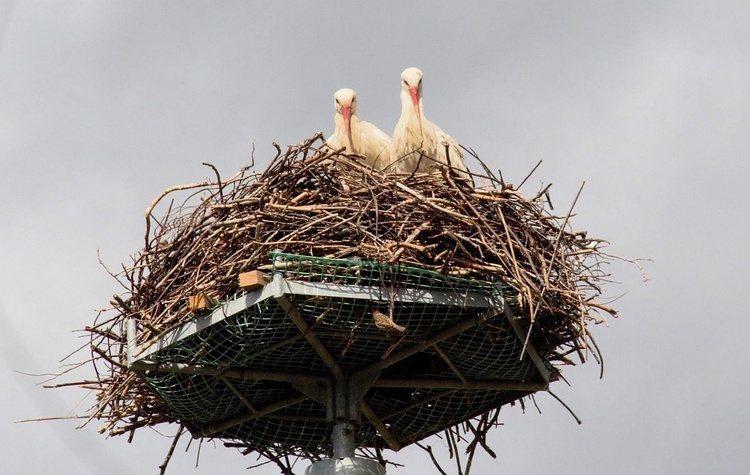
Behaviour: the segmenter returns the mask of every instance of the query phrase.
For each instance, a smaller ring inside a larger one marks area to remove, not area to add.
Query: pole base
[[[305,475],[385,475],[386,472],[385,467],[376,461],[357,457],[344,457],[340,459],[329,459],[316,462],[306,469]]]

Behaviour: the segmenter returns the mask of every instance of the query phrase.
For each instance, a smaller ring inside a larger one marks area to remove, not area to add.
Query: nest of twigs
[[[268,265],[270,251],[336,258],[357,259],[415,266],[463,278],[505,283],[513,294],[517,314],[523,316],[531,343],[551,364],[570,363],[569,355],[578,353],[582,362],[587,352],[598,353],[585,326],[590,322],[602,322],[603,313],[615,315],[615,311],[598,300],[608,276],[602,268],[613,257],[602,253],[585,233],[571,231],[568,214],[554,215],[547,186],[528,198],[494,175],[488,168],[474,175],[475,184],[460,181],[447,167],[441,174],[402,176],[381,173],[362,165],[357,157],[326,149],[320,134],[277,155],[260,174],[247,167],[229,179],[222,179],[214,167],[215,179],[165,190],[147,210],[145,245],[119,273],[112,273],[125,288],[98,317],[94,325],[87,327],[97,379],[79,384],[96,391],[97,403],[90,411],[89,418],[107,421],[100,431],[115,435],[134,432],[136,428],[174,421],[167,408],[126,365],[125,321],[135,318],[139,323],[141,345],[190,320],[187,297],[201,291],[220,300],[238,291],[237,274]]]

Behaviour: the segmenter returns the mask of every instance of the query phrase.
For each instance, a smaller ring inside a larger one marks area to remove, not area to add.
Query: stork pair
[[[401,96],[402,109],[401,116],[394,130],[392,139],[372,123],[360,120],[357,114],[357,99],[355,91],[348,89],[340,89],[334,94],[335,120],[335,132],[326,142],[330,147],[336,149],[345,148],[347,152],[363,156],[366,164],[375,169],[404,174],[425,173],[440,170],[441,164],[450,166],[459,177],[471,179],[461,151],[456,141],[444,132],[436,125],[424,117],[422,98],[422,71],[413,67],[404,70],[401,75]]]

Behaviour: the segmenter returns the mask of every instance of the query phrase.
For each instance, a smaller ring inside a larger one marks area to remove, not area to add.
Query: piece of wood
[[[189,296],[188,301],[190,310],[194,312],[199,311],[207,310],[215,306],[218,302],[216,299],[207,294],[203,292],[200,292],[196,294]]]
[[[254,271],[245,272],[240,274],[238,279],[240,288],[245,291],[252,291],[264,286],[268,283],[268,279],[264,273],[258,270],[252,270]]]

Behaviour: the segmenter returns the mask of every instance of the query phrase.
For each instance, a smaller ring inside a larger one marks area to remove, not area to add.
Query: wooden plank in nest
[[[194,312],[207,310],[215,306],[218,302],[215,298],[203,292],[199,292],[197,294],[189,296],[188,301],[190,310]]]
[[[238,279],[240,288],[245,291],[252,291],[264,286],[268,283],[268,279],[264,273],[258,270],[252,270],[254,271],[245,272],[240,274]]]

